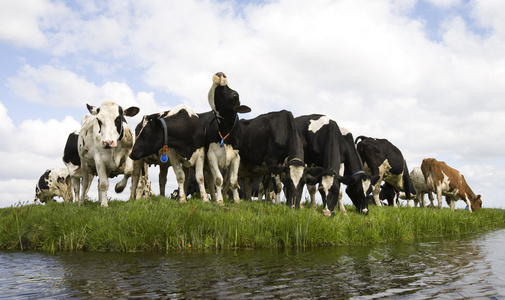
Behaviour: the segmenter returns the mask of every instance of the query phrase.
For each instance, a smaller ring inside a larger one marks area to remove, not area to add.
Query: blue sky
[[[316,1],[287,0],[273,1],[71,1],[19,0],[0,2],[0,137],[4,141],[0,147],[0,207],[32,199],[37,178],[48,168],[62,167],[61,154],[68,133],[78,129],[87,103],[98,105],[106,99],[112,99],[125,107],[133,105],[141,108],[140,115],[130,120],[134,127],[142,115],[162,111],[184,102],[200,112],[209,110],[206,97],[213,73],[223,70],[228,76],[231,86],[239,92],[243,103],[251,107],[252,112],[242,117],[249,118],[274,110],[289,109],[295,116],[313,113],[325,113],[357,135],[387,138],[402,150],[410,168],[419,165],[424,157],[434,157],[461,171],[474,191],[482,195],[484,206],[505,207],[500,197],[500,184],[505,178],[505,116],[505,61],[503,57],[505,45],[505,1],[424,0],[388,0],[366,1],[362,0]],[[150,177],[157,193],[157,169],[150,168]],[[122,199],[128,198],[128,193],[116,195],[110,191],[109,195]],[[93,186],[89,195],[97,197]],[[171,181],[166,190],[177,186]]]

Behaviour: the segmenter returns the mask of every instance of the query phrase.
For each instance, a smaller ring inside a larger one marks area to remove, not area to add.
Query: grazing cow
[[[424,176],[420,167],[414,167],[411,172],[410,175],[412,182],[416,192],[415,206],[420,205],[420,207],[424,207],[425,206],[424,195],[428,193],[429,193]],[[433,203],[430,204],[433,205]]]
[[[366,172],[374,176],[379,175],[379,179],[373,189],[373,197],[376,205],[381,207],[380,196],[380,190],[382,181],[389,183],[398,191],[404,191],[408,199],[415,193],[415,189],[412,184],[406,162],[400,150],[386,139],[379,139],[362,136],[358,136],[355,141],[357,150],[363,162]],[[394,206],[397,207],[396,198],[391,199]]]
[[[117,104],[111,101],[106,101],[98,108],[87,104],[87,108],[91,114],[82,124],[78,140],[78,150],[81,161],[82,175],[82,187],[88,186],[91,179],[91,174],[97,174],[99,179],[98,184],[98,191],[99,201],[103,207],[108,206],[107,193],[109,185],[108,178],[116,176],[119,174],[124,174],[124,178],[116,185],[115,190],[119,193],[125,189],[128,178],[132,175],[133,169],[133,162],[129,155],[133,146],[134,138],[129,125],[124,116],[133,117],[139,112],[139,108],[135,107],[131,107],[125,110]],[[87,192],[84,188],[81,195],[79,204],[83,204]]]
[[[352,201],[359,213],[368,214],[368,202],[371,197],[372,186],[379,179],[378,175],[373,178],[366,174],[359,156],[354,145],[352,133],[339,127],[335,121],[324,115],[316,114],[312,114],[295,118],[298,128],[305,140],[306,147],[305,152],[305,161],[308,165],[313,166],[321,167],[323,170],[322,174],[314,181],[319,183],[319,188],[323,201],[325,215],[332,214],[338,201],[339,208],[342,213],[347,214],[342,202],[339,200],[341,182],[347,185],[346,192]],[[342,164],[344,168],[343,178],[339,173]],[[308,187],[314,193],[315,189]]]
[[[68,170],[65,168],[57,168],[55,169],[48,169],[40,178],[36,186],[34,202],[38,200],[43,203],[53,201],[55,196],[63,198],[64,202],[73,202],[72,189],[72,184]]]
[[[170,160],[162,161],[161,158],[161,153],[162,149],[157,153],[153,154],[134,161],[134,171],[132,175],[132,194],[138,195],[140,193],[144,193],[146,192],[137,192],[138,187],[137,187],[142,179],[141,172],[146,164],[150,166],[151,165],[158,165],[160,168],[158,177],[159,179],[159,186],[160,196],[165,196],[165,189],[167,180],[168,170],[170,166]],[[147,122],[147,118],[159,119],[167,117],[170,111],[165,111],[165,112],[148,115],[143,116],[142,121],[137,125],[135,129],[135,133],[136,137],[138,137],[143,127]]]
[[[206,137],[205,140],[205,149],[211,178],[209,188],[212,197],[218,204],[223,205],[223,176],[220,169],[227,169],[227,176],[230,187],[233,193],[233,199],[236,203],[240,201],[238,190],[239,186],[238,181],[238,172],[240,161],[239,151],[242,141],[242,133],[238,118],[238,113],[244,113],[252,111],[249,107],[240,104],[239,94],[229,87],[226,75],[221,72],[214,74],[212,80],[213,82],[208,94],[208,101],[213,111],[198,114],[205,128]]]
[[[266,178],[264,184],[267,189],[266,182],[271,182],[270,178],[271,174],[278,179],[275,189],[278,204],[280,197],[280,192],[282,188],[280,181],[281,173],[286,176],[282,176],[283,180],[286,197],[286,205],[299,208],[305,181],[305,168],[303,148],[303,141],[297,129],[292,113],[285,110],[276,112],[272,112],[260,115],[254,119],[246,120],[240,120],[240,124],[242,128],[242,144],[240,148],[240,163],[239,176],[246,180],[246,198],[250,200],[252,185],[252,181],[260,177]],[[267,201],[269,197],[267,192]]]
[[[205,133],[203,125],[199,119],[198,115],[190,108],[185,105],[180,105],[172,109],[166,115],[159,117],[155,115],[144,116],[142,127],[130,155],[132,159],[137,160],[152,155],[156,155],[161,152],[161,157],[163,161],[169,161],[174,171],[179,187],[179,202],[186,202],[186,187],[189,180],[189,167],[195,167],[195,176],[198,183],[203,201],[208,201],[204,183],[203,169],[205,160],[204,143],[205,145]]]
[[[463,175],[457,170],[448,166],[445,162],[437,160],[433,158],[427,158],[422,161],[421,168],[422,172],[425,178],[428,195],[431,201],[433,201],[433,197],[432,192],[437,194],[438,207],[442,209],[442,195],[446,197],[446,201],[452,210],[455,210],[455,203],[457,200],[461,200],[465,201],[470,211],[475,211],[481,208],[482,204],[481,195],[475,195],[474,193],[468,185]]]

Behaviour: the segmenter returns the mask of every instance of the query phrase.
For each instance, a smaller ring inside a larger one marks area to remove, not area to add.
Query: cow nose
[[[102,141],[102,147],[107,149],[111,148],[115,146],[114,143],[114,141],[110,140],[104,140],[106,141]]]

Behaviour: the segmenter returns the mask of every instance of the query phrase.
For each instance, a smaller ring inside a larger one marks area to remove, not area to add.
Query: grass
[[[322,216],[322,207],[315,209],[291,209],[284,205],[275,205],[256,201],[237,204],[229,202],[223,208],[213,203],[205,203],[198,199],[193,199],[184,204],[160,197],[152,197],[148,199],[124,201],[109,201],[109,208],[101,208],[97,202],[86,201],[81,207],[74,204],[55,202],[42,205],[20,205],[0,209],[0,249],[39,250],[50,252],[63,251],[161,252],[169,252],[174,250],[240,248],[277,248],[294,247],[299,248],[346,245],[363,245],[402,241],[414,241],[421,238],[483,232],[499,228],[505,228],[505,210],[485,208],[472,213],[462,210],[452,212],[448,209],[372,207],[368,216],[358,215],[353,207],[347,207],[348,216],[338,213],[330,218]]]

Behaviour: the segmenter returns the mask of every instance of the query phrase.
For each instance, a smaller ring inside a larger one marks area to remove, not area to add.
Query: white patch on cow
[[[363,180],[362,183],[363,192],[365,197],[367,196],[367,192],[371,185],[371,180],[369,179],[365,179],[367,180]]]
[[[166,116],[167,117],[177,114],[178,112],[182,110],[186,110],[189,116],[194,116],[198,117],[198,116],[190,107],[185,104],[181,104],[174,107],[174,108],[170,110]]]
[[[227,80],[226,75],[221,76],[221,77],[216,74],[214,74],[212,79],[213,83],[209,91],[208,96],[208,101],[213,111],[217,113],[215,106],[215,101],[214,97],[215,93],[215,88],[220,85],[221,86],[229,86]]]
[[[339,126],[340,131],[343,136],[345,136],[351,133],[350,130],[347,129],[347,128]]]
[[[293,182],[295,188],[297,188],[300,181],[303,176],[305,167],[303,166],[291,166],[293,165],[289,166],[290,172],[290,176]]]
[[[325,125],[329,124],[330,120],[331,119],[326,116],[321,116],[319,119],[315,120],[311,120],[309,125],[308,130],[314,133],[318,131],[320,129]]]
[[[212,195],[221,206],[223,203],[222,189],[223,179],[220,169],[224,168],[228,168],[227,178],[229,178],[233,195],[234,201],[239,203],[240,199],[238,193],[238,172],[240,161],[239,151],[234,149],[231,145],[225,144],[222,148],[219,143],[211,143],[207,152],[208,164],[209,167],[216,186],[216,195]]]
[[[333,184],[334,180],[334,176],[328,175],[326,175],[322,177],[321,182],[321,186],[322,186],[324,191],[327,197],[330,189]]]

